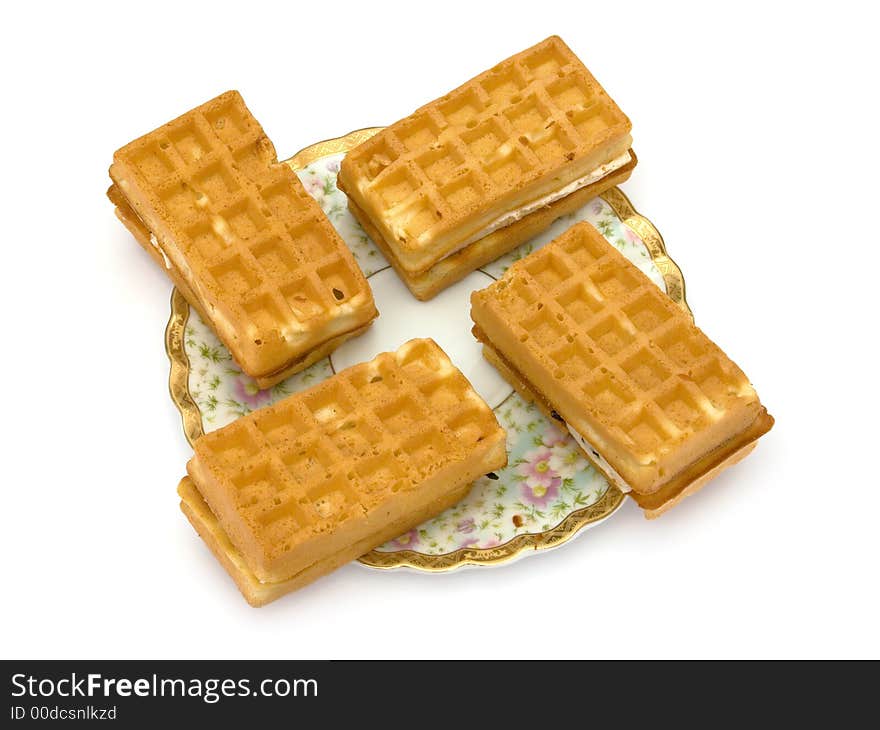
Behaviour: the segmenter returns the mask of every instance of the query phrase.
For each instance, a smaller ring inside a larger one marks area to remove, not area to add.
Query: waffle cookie
[[[289,167],[278,161],[273,146],[236,91],[229,91],[116,151],[110,171],[114,184],[108,193],[118,216],[225,344],[241,368],[262,387],[269,387],[330,353],[339,343],[363,331],[377,314],[370,289],[347,247]]]
[[[533,401],[555,419],[564,422],[589,459],[615,484],[628,493],[653,518],[702,486],[724,468],[742,459],[774,424],[745,375],[664,293],[585,221],[573,227],[545,247],[514,264],[499,281],[471,296],[475,336],[484,344],[484,354],[526,399]]]
[[[490,233],[472,244],[441,260],[421,274],[410,274],[402,268],[376,228],[353,200],[349,200],[349,209],[389,262],[416,298],[423,301],[429,300],[473,271],[491,262],[549,228],[558,218],[573,213],[610,187],[626,180],[637,161],[633,152],[632,161],[624,167],[610,173],[608,177],[574,192],[541,208],[513,223]]]
[[[342,162],[337,184],[349,197],[351,210],[418,298],[426,299],[481,265],[499,256],[549,226],[559,215],[569,212],[586,201],[628,177],[637,162],[631,150],[630,122],[582,63],[560,39],[554,36],[512,57],[387,128],[351,151]]]
[[[200,438],[179,489],[181,508],[253,605],[261,605],[305,584],[411,528],[463,498],[476,478],[506,465],[506,437],[490,409],[432,339],[412,340],[397,350],[345,370],[311,388],[251,414]]]
[[[168,277],[204,322],[211,322],[198,299],[175,267],[167,265],[167,257],[153,242],[153,238],[140,219],[114,185],[108,191],[108,196],[116,207],[116,216],[133,235],[135,239],[157,264],[165,268]],[[267,388],[327,357],[340,345],[347,340],[364,333],[370,325],[370,321],[364,326],[330,339],[314,349],[291,361],[286,368],[270,378],[255,378],[259,387]]]

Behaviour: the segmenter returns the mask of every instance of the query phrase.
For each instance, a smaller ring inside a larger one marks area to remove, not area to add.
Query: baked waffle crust
[[[631,145],[630,122],[574,53],[555,35],[501,63],[389,127],[349,152],[341,164],[338,185],[367,217],[401,268],[412,275],[422,274],[443,259],[479,239],[504,216],[621,164]]]
[[[696,489],[719,470],[742,457],[745,449],[774,424],[742,371],[692,323],[689,317],[586,222],[575,226],[543,248],[510,267],[501,280],[472,296],[472,316],[476,324],[475,334],[484,344],[484,353],[523,394],[557,414],[584,443],[585,452],[593,450],[608,462],[602,469],[615,481],[632,489],[632,497],[653,517]]]
[[[634,492],[628,492],[643,511],[646,519],[654,519],[687,497],[697,492],[723,470],[739,462],[754,450],[760,437],[772,427],[773,419],[764,409],[752,426],[737,438],[728,442],[693,464],[691,468],[668,483],[659,491],[649,495],[640,495]],[[542,395],[538,393],[488,341],[483,333],[476,326],[473,333],[483,344],[483,355],[527,402],[532,402],[549,418],[556,420],[560,417]],[[605,472],[603,464],[598,461],[589,450],[584,450],[585,457],[613,483],[613,479]]]
[[[160,266],[166,269],[166,273],[176,287],[204,322],[211,322],[203,311],[200,302],[173,264],[168,268],[160,251],[152,245],[149,231],[113,185],[108,191],[108,196],[116,207],[115,211],[118,218],[152,259]],[[369,328],[369,324],[331,339],[300,357],[291,361],[279,371],[253,378],[260,389],[269,388],[294,374],[303,370],[329,355],[344,342],[365,332]]]
[[[416,525],[462,497],[475,479],[506,464],[506,437],[491,410],[432,340],[413,340],[394,352],[345,370],[312,388],[242,418],[197,440],[188,475],[208,509],[195,499],[187,483],[181,487],[184,511],[250,600],[259,603],[300,586]],[[253,581],[265,587],[268,593],[258,591]]]
[[[225,93],[116,151],[110,173],[115,186],[108,192],[120,218],[216,332],[241,368],[265,387],[323,357],[337,344],[367,326],[377,314],[369,287],[346,245],[288,166],[278,162],[273,145],[236,91]]]
[[[572,213],[606,190],[627,180],[636,164],[635,153],[631,150],[632,159],[628,164],[595,183],[591,184],[531,213],[517,221],[493,232],[435,264],[425,272],[418,274],[411,274],[401,267],[388,243],[366,215],[350,197],[348,204],[349,209],[395,270],[401,279],[417,299],[424,301],[431,299],[440,292],[463,278],[469,273],[491,262],[547,229],[559,218]]]
[[[368,552],[376,546],[405,533],[414,524],[420,524],[453,505],[465,497],[470,489],[470,484],[451,491],[441,499],[374,534],[327,558],[319,561],[287,580],[274,583],[260,582],[228,538],[214,515],[190,479],[186,476],[178,486],[181,509],[193,527],[220,563],[233,579],[240,591],[250,605],[260,607],[302,587]]]

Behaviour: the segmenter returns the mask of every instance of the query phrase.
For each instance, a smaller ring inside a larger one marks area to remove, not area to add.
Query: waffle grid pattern
[[[148,195],[154,198],[157,213],[174,233],[174,240],[203,296],[206,288],[261,343],[279,335],[294,342],[316,332],[344,311],[346,303],[371,308],[372,302],[366,282],[345,245],[292,171],[277,161],[273,146],[237,92],[228,92],[121,149],[115,157],[136,170]]]
[[[552,243],[512,267],[510,274],[493,286],[498,295],[484,300],[501,312],[521,344],[533,353],[578,402],[585,398],[597,414],[640,460],[647,461],[675,441],[699,432],[718,420],[735,400],[747,393],[756,398],[744,374],[652,283],[611,246],[586,222],[571,229]]]
[[[438,346],[429,340],[416,340],[394,353],[384,353],[371,362],[357,365],[312,388],[238,420],[200,439],[196,445],[197,458],[234,496],[238,508],[264,545],[280,545],[280,552],[289,552],[314,533],[327,533],[347,521],[362,519],[388,500],[415,487],[445,465],[467,459],[480,441],[501,431],[492,413]]]
[[[464,214],[478,206],[490,208],[512,191],[535,182],[551,172],[589,154],[629,131],[629,121],[577,57],[555,36],[487,71],[443,98],[429,104],[360,145],[343,161],[343,178],[368,183],[360,188],[364,210],[381,211],[396,241],[409,249],[428,245],[438,234],[454,229]]]

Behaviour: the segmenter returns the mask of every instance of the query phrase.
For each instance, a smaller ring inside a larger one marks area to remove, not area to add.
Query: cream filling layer
[[[150,236],[150,242],[153,247],[158,251],[162,258],[166,269],[170,270],[173,267],[168,257],[160,245],[155,235],[151,233]]]
[[[467,238],[445,257],[446,258],[486,236],[500,229],[510,225],[539,209],[547,206],[575,192],[580,189],[597,182],[611,173],[623,167],[631,161],[631,154],[627,151],[583,176],[548,194],[500,215],[487,225]]]
[[[607,461],[593,445],[570,425],[566,423],[567,429],[578,444],[591,458],[604,473],[606,477],[620,489],[624,493],[630,492],[631,488],[623,478]]]

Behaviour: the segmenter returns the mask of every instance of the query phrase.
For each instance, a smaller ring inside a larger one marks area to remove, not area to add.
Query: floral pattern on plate
[[[437,557],[463,548],[488,549],[500,546],[520,535],[538,533],[553,529],[574,512],[598,503],[610,486],[585,458],[571,437],[514,392],[495,411],[507,434],[509,465],[501,471],[478,480],[466,498],[437,517],[376,549],[380,552],[412,551]],[[190,362],[188,389],[200,412],[204,431],[212,431],[239,417],[303,389],[332,375],[329,357],[268,390],[259,390],[252,379],[241,372],[224,346],[192,310],[185,329],[185,350]],[[491,276],[498,279],[511,264],[553,239],[576,222],[586,219],[665,291],[664,280],[644,243],[617,215],[606,201],[598,197],[571,215],[565,216],[539,236],[482,269]],[[342,153],[321,158],[297,172],[309,193],[317,200],[352,252],[367,277],[387,266],[387,262],[347,209],[346,198],[335,185]]]
[[[479,479],[466,498],[437,517],[376,549],[382,552],[411,550],[430,555],[441,555],[463,548],[485,549],[500,546],[518,535],[550,530],[574,511],[595,504],[608,490],[607,482],[584,457],[572,438],[545,418],[536,407],[514,393],[495,412],[507,434],[509,465],[498,473]]]

